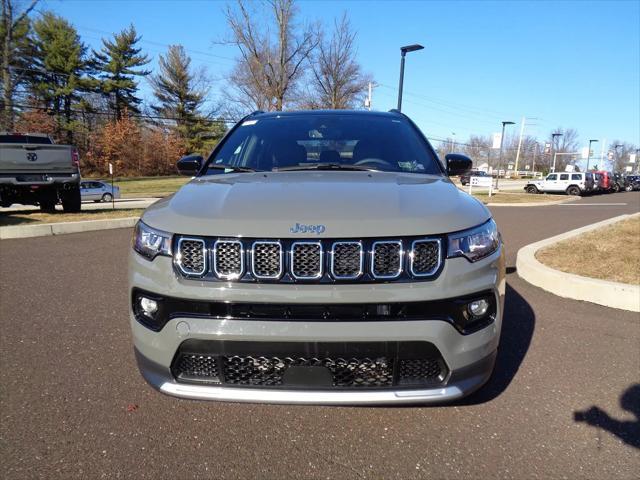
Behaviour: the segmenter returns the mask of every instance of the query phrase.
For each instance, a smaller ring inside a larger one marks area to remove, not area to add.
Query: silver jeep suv
[[[405,116],[397,112],[316,111],[253,113],[233,127],[206,160],[192,155],[178,161],[179,171],[196,177],[175,194],[147,208],[136,227],[129,267],[131,321],[136,355],[143,377],[161,392],[185,398],[257,402],[335,404],[422,403],[448,401],[462,397],[483,386],[493,371],[501,328],[505,285],[504,251],[498,230],[487,207],[454,186],[448,177],[468,171],[472,161],[461,155],[448,155],[444,166],[420,130]]]

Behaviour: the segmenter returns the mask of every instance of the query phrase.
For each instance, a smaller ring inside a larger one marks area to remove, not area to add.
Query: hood
[[[286,172],[233,173],[195,178],[173,195],[157,202],[145,211],[142,220],[152,227],[170,232],[190,235],[271,238],[344,238],[425,235],[446,233],[466,229],[485,222],[491,216],[487,208],[478,201],[460,190],[445,177],[385,172],[337,171],[300,171]]]

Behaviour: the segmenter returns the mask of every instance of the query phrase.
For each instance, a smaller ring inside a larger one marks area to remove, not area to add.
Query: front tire
[[[113,198],[111,194],[107,193],[103,194],[101,201],[106,203],[111,202]]]
[[[530,185],[525,188],[525,191],[530,194],[538,194],[539,192],[536,186]]]
[[[61,196],[62,198],[62,203],[64,212],[69,213],[75,213],[80,212],[81,208],[81,198],[79,186],[76,185],[68,190],[63,191]]]

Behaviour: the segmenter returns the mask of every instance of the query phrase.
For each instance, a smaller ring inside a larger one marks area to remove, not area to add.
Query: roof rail
[[[258,114],[262,114],[265,113],[265,112],[261,110],[258,110],[254,111],[247,116],[253,116]]]
[[[387,112],[392,113],[394,113],[402,115],[402,112],[400,110],[396,109],[391,109]]]

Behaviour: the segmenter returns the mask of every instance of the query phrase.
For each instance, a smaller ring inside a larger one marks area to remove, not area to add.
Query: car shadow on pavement
[[[525,357],[531,343],[535,327],[535,313],[527,301],[507,282],[506,287],[505,306],[500,343],[496,363],[492,377],[482,388],[475,393],[453,404],[456,405],[472,405],[484,403],[493,400],[505,391],[515,376]]]
[[[612,418],[609,414],[598,407],[594,406],[584,411],[574,411],[574,422],[584,423],[608,431],[630,446],[640,449],[640,384],[634,384],[625,391],[619,399],[621,408],[631,413],[636,417],[635,420],[619,420]]]

